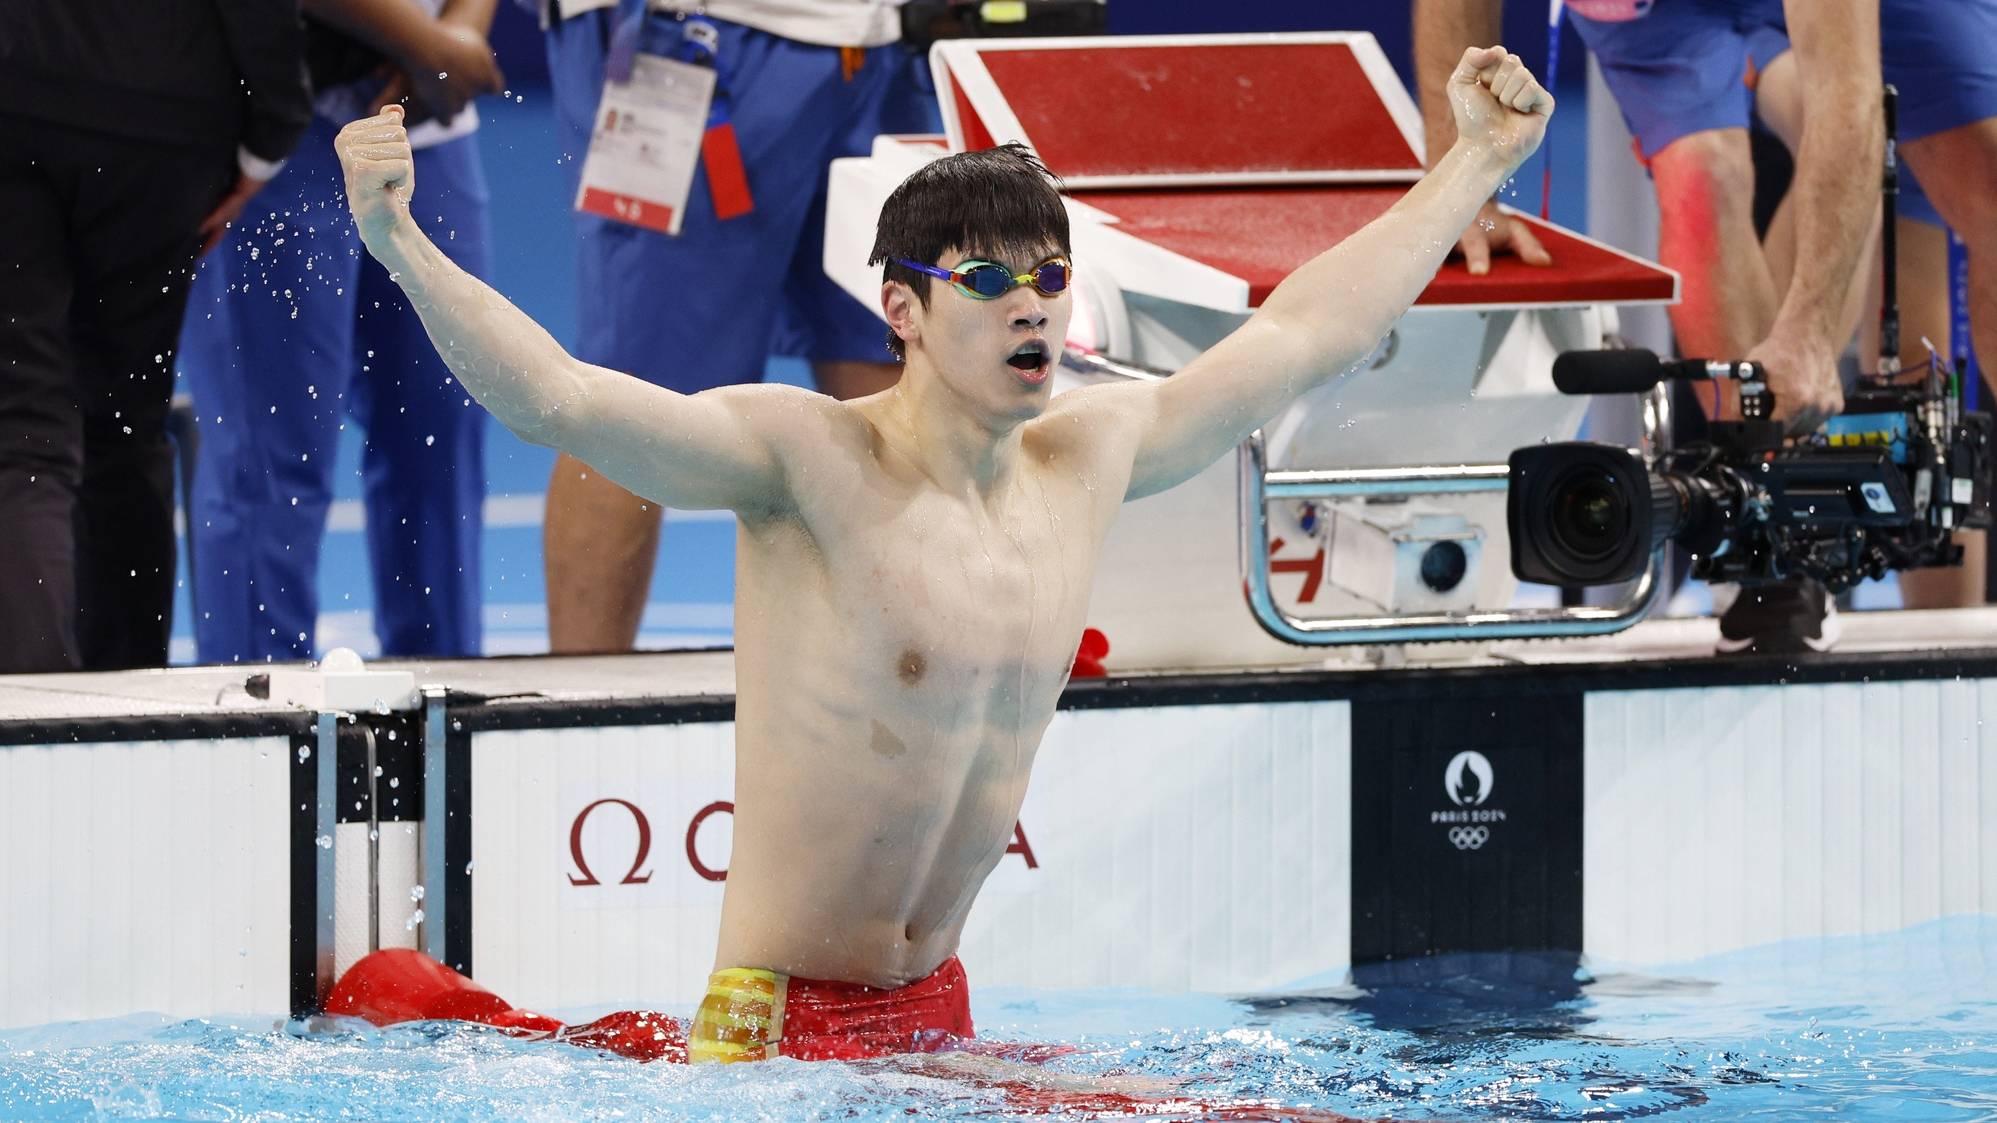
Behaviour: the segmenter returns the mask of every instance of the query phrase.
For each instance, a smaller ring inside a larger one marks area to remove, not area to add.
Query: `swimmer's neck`
[[[985,499],[1005,490],[1015,476],[1021,459],[1025,423],[1031,416],[1000,415],[964,398],[929,366],[926,356],[911,353],[899,382],[879,396],[876,421],[890,447],[925,473],[936,486],[947,494]]]

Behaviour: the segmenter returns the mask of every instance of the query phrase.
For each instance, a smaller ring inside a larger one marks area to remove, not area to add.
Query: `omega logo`
[[[644,884],[650,881],[650,870],[640,876],[638,871],[648,858],[651,841],[651,829],[648,819],[640,808],[627,800],[616,798],[603,798],[589,804],[578,814],[572,825],[569,840],[571,856],[581,876],[570,874],[568,880],[572,886],[592,886],[602,884],[591,871],[583,854],[582,839],[584,826],[592,812],[606,804],[615,804],[628,810],[635,821],[638,831],[636,854],[629,869],[618,884]],[[691,832],[689,838],[689,854],[691,855]]]
[[[570,856],[578,873],[567,874],[569,884],[576,887],[599,886],[603,884],[590,868],[583,851],[583,832],[588,819],[598,808],[608,804],[623,808],[632,816],[638,831],[636,850],[628,869],[617,885],[638,885],[650,883],[652,870],[641,871],[649,857],[653,831],[648,818],[636,804],[622,798],[606,797],[586,805],[573,820],[569,834]],[[716,800],[700,808],[690,819],[684,837],[685,854],[691,871],[705,881],[722,882],[727,879],[728,869],[710,867],[700,856],[697,843],[701,829],[713,817],[720,814],[734,815],[735,806],[731,800]],[[1003,853],[1020,855],[1029,870],[1038,870],[1039,864],[1021,824],[1015,822],[1013,836]]]

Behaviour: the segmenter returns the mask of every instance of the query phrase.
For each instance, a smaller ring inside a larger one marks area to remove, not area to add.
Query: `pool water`
[[[1997,1119],[1997,917],[1962,917],[1884,935],[1784,943],[1636,973],[1591,963],[1577,978],[1572,958],[1470,956],[1415,962],[1272,995],[1246,998],[990,988],[978,994],[973,1011],[984,1038],[1078,1046],[1043,1067],[1049,1078],[1081,1085],[1105,1077],[1182,1085],[1177,1095],[1202,1101],[1293,1105],[1369,1118],[1719,1119],[1816,1117],[1939,1120]],[[721,1068],[648,1065],[440,1022],[378,1030],[352,1024],[282,1028],[272,1017],[173,1021],[155,1016],[0,1031],[0,1118],[379,1119],[505,1118],[792,1119],[1023,1118],[1018,1101],[985,1081],[900,1066],[783,1062]]]

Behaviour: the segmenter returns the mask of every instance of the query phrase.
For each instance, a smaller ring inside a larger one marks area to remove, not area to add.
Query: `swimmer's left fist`
[[[392,104],[375,116],[352,121],[336,137],[335,148],[344,172],[348,202],[362,240],[371,247],[410,219],[409,203],[413,192],[413,156],[403,124],[403,108]]]
[[[1467,49],[1447,84],[1458,136],[1458,143],[1484,147],[1502,163],[1508,175],[1538,148],[1555,105],[1553,97],[1534,79],[1519,57],[1499,46]]]

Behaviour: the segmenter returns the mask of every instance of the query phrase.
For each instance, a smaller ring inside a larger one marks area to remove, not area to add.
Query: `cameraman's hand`
[[[1552,259],[1532,231],[1531,226],[1517,216],[1502,212],[1494,202],[1486,202],[1471,225],[1459,239],[1458,250],[1465,259],[1468,270],[1472,275],[1484,275],[1489,272],[1491,256],[1497,253],[1512,252],[1528,265],[1545,266],[1552,264]]]
[[[403,123],[403,107],[393,104],[379,114],[347,124],[336,137],[335,148],[344,172],[348,202],[363,242],[372,247],[411,220],[409,205],[413,192],[413,158]]]
[[[1772,335],[1750,351],[1746,358],[1762,367],[1775,400],[1774,416],[1783,421],[1790,436],[1812,432],[1827,419],[1841,411],[1844,399],[1835,356],[1829,346],[1817,340]]]
[[[1457,144],[1484,148],[1502,164],[1508,176],[1541,144],[1555,102],[1552,96],[1537,82],[1518,57],[1499,46],[1467,49],[1449,78],[1447,90],[1457,131]]]

